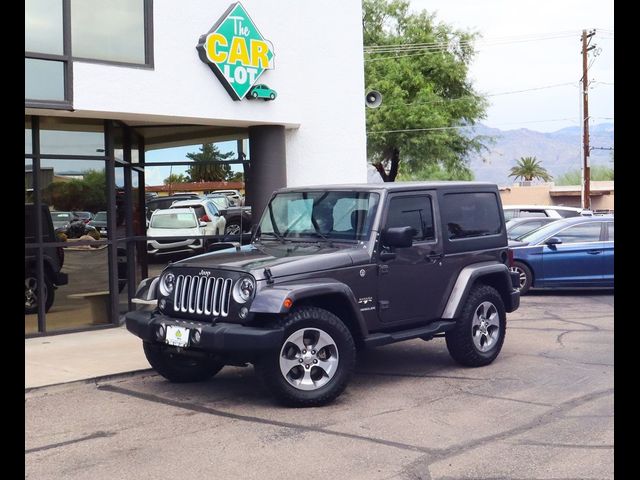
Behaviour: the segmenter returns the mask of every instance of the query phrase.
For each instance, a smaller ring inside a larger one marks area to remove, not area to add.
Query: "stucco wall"
[[[562,189],[563,187],[556,187],[552,184],[544,184],[540,185],[524,186],[514,185],[501,189],[500,193],[503,205],[517,205],[521,204],[530,205],[547,205],[581,207],[581,199],[579,187],[564,187],[567,191],[573,189],[577,191],[563,195],[559,194],[550,195],[551,188]],[[591,184],[592,193],[591,198],[591,210],[614,210],[614,187],[613,182],[602,182],[592,181]]]
[[[292,0],[243,0],[243,5],[264,37],[273,43],[275,54],[275,69],[266,71],[257,82],[267,84],[279,93],[275,101],[233,101],[207,65],[200,61],[195,47],[201,34],[206,34],[232,1],[190,0],[178,3],[172,0],[154,0],[154,69],[143,69],[74,62],[73,82],[75,115],[109,118],[149,120],[177,123],[247,126],[261,124],[278,124],[287,126],[287,173],[289,185],[335,182],[366,182],[365,114],[361,6],[360,2],[325,1],[321,3]]]

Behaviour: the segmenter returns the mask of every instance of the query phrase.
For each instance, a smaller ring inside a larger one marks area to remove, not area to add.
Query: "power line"
[[[443,130],[475,128],[475,125],[461,125],[459,126],[434,127],[411,129],[384,130],[376,131],[368,131],[365,133],[370,134],[395,133],[427,132],[428,131],[443,131]],[[522,124],[539,123],[561,121],[571,121],[575,122],[575,118],[571,117],[562,118],[542,120],[538,120],[515,122],[502,123],[500,126]],[[491,129],[495,127],[487,127]]]

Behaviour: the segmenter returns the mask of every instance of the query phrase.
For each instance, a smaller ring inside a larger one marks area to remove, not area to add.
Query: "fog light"
[[[165,329],[163,325],[160,325],[157,330],[156,335],[158,340],[164,340],[165,333]]]
[[[161,299],[159,303],[159,308],[163,310],[164,309],[166,305],[166,301],[165,299]]]
[[[199,343],[201,338],[201,334],[199,330],[195,330],[193,334],[193,343],[195,344]]]
[[[248,313],[249,312],[247,307],[242,307],[239,311],[239,316],[241,319],[245,319],[247,317]]]

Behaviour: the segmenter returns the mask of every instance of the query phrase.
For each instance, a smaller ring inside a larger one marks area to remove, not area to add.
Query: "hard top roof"
[[[466,188],[471,189],[480,187],[485,188],[495,188],[497,191],[497,184],[486,182],[460,181],[414,181],[412,182],[396,182],[374,183],[336,184],[314,185],[308,186],[288,187],[277,190],[280,192],[317,191],[335,190],[346,191],[401,191],[421,189],[443,189]]]

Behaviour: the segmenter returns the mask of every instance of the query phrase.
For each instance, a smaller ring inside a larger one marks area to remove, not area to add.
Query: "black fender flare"
[[[354,322],[363,338],[369,334],[365,319],[360,311],[355,297],[349,286],[341,282],[331,279],[314,279],[310,280],[293,281],[264,286],[258,290],[250,308],[250,313],[280,314],[280,315],[288,313],[290,309],[284,306],[285,299],[291,299],[293,307],[302,300],[308,300],[329,295],[337,295],[345,300],[353,317]]]

